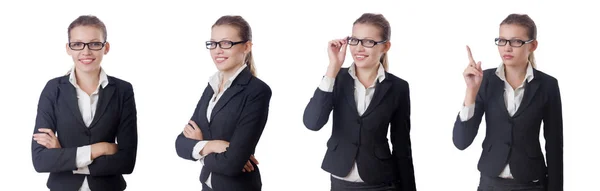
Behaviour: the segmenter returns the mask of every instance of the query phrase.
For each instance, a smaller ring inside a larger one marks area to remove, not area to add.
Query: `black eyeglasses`
[[[512,47],[521,47],[526,44],[529,43],[533,42],[534,39],[531,39],[526,41],[515,39],[510,40],[498,38],[495,38],[495,44],[499,46],[503,46],[507,45],[507,43]]]
[[[229,49],[233,46],[237,44],[239,44],[247,42],[247,40],[235,42],[227,40],[223,40],[221,41],[206,41],[206,48],[209,49],[214,49],[218,46],[222,49]]]
[[[348,44],[352,46],[356,46],[357,45],[360,43],[362,44],[362,46],[369,48],[371,48],[378,44],[381,44],[386,42],[386,40],[380,41],[376,41],[368,39],[359,39],[351,37],[347,37]]]
[[[104,47],[106,42],[91,42],[87,43],[79,42],[69,42],[68,45],[70,49],[75,50],[82,50],[87,46],[89,50],[100,50]]]

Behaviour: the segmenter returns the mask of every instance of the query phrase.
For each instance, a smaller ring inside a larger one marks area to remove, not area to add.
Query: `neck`
[[[506,79],[510,81],[514,80],[519,81],[523,81],[526,75],[528,64],[529,63],[524,63],[526,64],[521,64],[514,66],[512,66],[504,65],[505,75]]]
[[[75,75],[77,82],[77,84],[81,87],[96,87],[99,83],[99,79],[100,69],[95,70],[90,72],[83,72],[76,69],[75,70]]]
[[[356,75],[360,82],[366,87],[367,87],[371,86],[377,76],[378,69],[379,65],[377,63],[377,65],[367,68],[360,68],[355,66]]]
[[[221,70],[222,74],[221,84],[225,84],[223,82],[227,80],[233,76],[243,65],[244,64],[239,64],[241,65],[238,65],[231,69],[226,71],[222,71]]]

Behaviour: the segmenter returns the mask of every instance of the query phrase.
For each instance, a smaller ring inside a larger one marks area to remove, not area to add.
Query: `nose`
[[[365,48],[362,44],[363,43],[358,43],[357,46],[357,51],[360,52],[364,52]]]
[[[220,54],[224,52],[224,50],[219,46],[217,46],[214,50],[218,53]]]
[[[511,46],[508,44],[507,43],[504,47],[504,51],[508,52],[512,52],[512,46]]]
[[[84,45],[84,47],[81,51],[82,54],[87,55],[91,54],[92,51],[89,49],[89,45]]]

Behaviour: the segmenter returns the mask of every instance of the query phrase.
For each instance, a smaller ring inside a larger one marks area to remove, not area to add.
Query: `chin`
[[[371,68],[375,66],[376,65],[371,63],[377,63],[379,62],[375,62],[368,60],[363,60],[361,61],[355,61],[355,64],[357,68]]]
[[[79,63],[76,65],[76,69],[79,71],[81,71],[87,73],[96,71],[100,69],[100,65],[95,63],[89,64],[90,65],[86,65]]]

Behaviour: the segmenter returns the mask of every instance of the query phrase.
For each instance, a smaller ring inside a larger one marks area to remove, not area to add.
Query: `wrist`
[[[211,147],[211,145],[212,141],[207,141],[207,142],[200,152],[200,155],[203,156],[210,154],[212,152]]]
[[[327,76],[331,78],[335,78],[337,75],[340,69],[335,63],[330,63],[326,73],[326,77]]]

